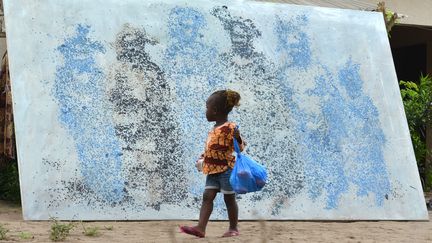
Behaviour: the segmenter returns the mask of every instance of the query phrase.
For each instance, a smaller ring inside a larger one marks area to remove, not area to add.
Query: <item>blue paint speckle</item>
[[[338,76],[341,86],[343,86],[347,92],[349,96],[350,99],[354,99],[359,97],[362,93],[362,87],[363,81],[362,81],[359,73],[360,69],[360,64],[352,63],[354,62],[350,59],[343,68],[339,70]]]
[[[102,71],[97,65],[95,59],[97,53],[105,53],[105,49],[99,41],[93,41],[88,37],[91,26],[77,25],[75,36],[68,38],[56,49],[64,56],[64,64],[56,68],[56,75],[53,93],[59,104],[60,112],[60,120],[74,139],[80,163],[82,178],[89,190],[95,193],[103,200],[110,203],[120,202],[124,196],[124,182],[121,175],[121,157],[122,153],[119,142],[116,140],[114,125],[110,116],[111,111],[106,105],[103,83],[104,75]]]
[[[286,68],[291,67],[296,67],[305,69],[309,67],[311,63],[311,55],[310,42],[309,38],[305,32],[301,31],[302,26],[306,26],[309,22],[308,16],[304,15],[300,15],[295,18],[289,21],[285,21],[279,18],[277,20],[275,26],[275,33],[278,40],[277,51],[281,54],[290,59],[289,61],[285,62]]]

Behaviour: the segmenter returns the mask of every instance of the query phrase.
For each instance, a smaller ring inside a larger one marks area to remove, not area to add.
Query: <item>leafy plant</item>
[[[400,19],[405,17],[404,15],[400,15],[390,10],[385,6],[385,2],[384,1],[377,3],[377,9],[376,7],[375,11],[384,13],[383,14],[383,15],[386,27],[389,36],[390,38],[390,32],[392,28],[399,20]]]
[[[53,224],[52,222],[50,233],[50,239],[53,241],[61,241],[65,240],[68,235],[69,235],[70,231],[71,230],[76,226],[72,223],[63,224],[56,220],[57,219],[52,218]]]
[[[4,226],[0,224],[0,240],[6,240],[7,238],[7,233],[10,231],[4,227]]]
[[[20,239],[30,239],[34,238],[32,234],[29,232],[20,232],[18,236],[19,236]]]
[[[83,225],[82,223],[83,231],[84,229],[83,233],[86,237],[87,236],[93,237],[98,236],[100,235],[99,228],[97,226],[93,227],[85,227],[84,223]]]
[[[410,81],[400,81],[402,99],[403,99],[405,111],[413,145],[419,169],[424,185],[424,189],[428,190],[432,189],[432,164],[431,166],[432,161],[426,160],[432,151],[428,151],[426,144],[426,131],[427,127],[432,125],[432,78],[428,76],[421,76],[418,84]]]

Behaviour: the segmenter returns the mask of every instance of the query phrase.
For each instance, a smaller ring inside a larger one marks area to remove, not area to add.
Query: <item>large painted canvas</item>
[[[53,218],[78,220],[197,219],[206,177],[194,168],[195,161],[203,151],[207,133],[213,125],[205,120],[205,100],[214,91],[227,88],[239,91],[242,97],[241,105],[229,118],[238,123],[248,145],[245,153],[266,166],[269,176],[268,185],[260,192],[238,196],[241,219],[396,219],[419,220],[428,218],[382,15],[378,13],[246,1],[126,0],[36,0],[5,0],[5,11],[16,129],[24,218],[37,220]],[[217,197],[212,219],[227,218],[223,198]]]

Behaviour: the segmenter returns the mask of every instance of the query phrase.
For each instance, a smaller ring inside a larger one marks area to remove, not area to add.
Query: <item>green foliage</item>
[[[394,25],[400,21],[398,20],[404,17],[403,15],[399,15],[395,12],[392,11],[387,8],[384,1],[377,3],[377,9],[376,7],[375,11],[382,12],[383,14],[384,19],[386,27],[389,36],[390,38],[390,32]]]
[[[100,235],[99,228],[97,226],[93,227],[85,227],[83,223],[82,225],[84,232],[83,230],[83,234],[86,236],[88,236],[93,237],[98,236]]]
[[[393,17],[395,14],[394,12],[386,9],[385,12],[385,20],[387,21],[391,21]]]
[[[4,227],[4,226],[0,224],[0,240],[6,240],[7,238],[7,233],[10,231]]]
[[[426,142],[426,127],[432,124],[432,78],[428,76],[421,76],[418,84],[408,81],[400,81],[402,99],[403,99],[405,111],[413,145],[420,173],[424,184],[425,190],[429,190],[432,189],[432,169],[426,167],[426,158],[428,154],[432,152],[432,151],[427,151]]]
[[[29,232],[20,232],[18,236],[19,236],[20,239],[30,239],[34,238],[32,234]]]
[[[70,231],[71,230],[76,226],[72,223],[63,224],[56,220],[57,219],[52,218],[52,223],[50,233],[50,239],[53,241],[61,241],[65,240],[68,235],[69,235]]]
[[[3,200],[19,203],[20,201],[20,197],[19,176],[18,169],[16,161],[13,161],[9,162],[9,160],[7,164],[6,162],[6,167],[0,169],[0,199]]]

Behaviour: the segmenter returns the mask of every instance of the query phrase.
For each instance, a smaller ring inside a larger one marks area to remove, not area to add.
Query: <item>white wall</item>
[[[238,123],[248,145],[245,152],[267,166],[270,180],[263,191],[239,199],[240,219],[427,219],[427,212],[386,31],[381,13],[289,5],[232,1],[142,0],[54,0],[34,1],[29,5],[27,0],[6,0],[5,7],[12,87],[24,218],[37,220],[51,218],[82,220],[109,219],[197,219],[205,177],[194,169],[193,163],[202,151],[207,133],[211,126],[205,119],[205,99],[213,90],[229,88],[240,91],[242,98],[241,105],[229,118]],[[216,200],[213,219],[227,219],[223,201]],[[45,14],[47,9],[53,9],[49,16]]]

